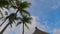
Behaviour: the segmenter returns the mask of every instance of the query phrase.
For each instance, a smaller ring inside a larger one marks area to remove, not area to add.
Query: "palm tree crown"
[[[27,16],[23,16],[22,19],[20,16],[20,22],[19,22],[16,24],[17,26],[24,22],[25,26],[29,29],[30,28],[26,25],[28,24],[26,23],[31,24],[31,22],[32,18]]]
[[[33,18],[30,17],[30,13],[25,9],[29,7],[31,3],[30,3],[26,1],[22,2],[18,0],[0,0],[0,7],[1,9],[4,8],[8,9],[12,7],[12,8],[17,9],[19,9],[15,12],[17,13],[12,13],[5,18],[4,21],[0,26],[0,27],[4,24],[7,19],[9,20],[8,24],[6,25],[4,29],[0,32],[0,34],[2,34],[9,25],[11,25],[12,28],[12,24],[16,22],[14,21],[20,19],[20,22],[15,25],[20,25],[18,24],[23,23],[23,28],[25,23],[25,26],[29,29],[26,23],[32,24],[31,23],[31,21],[29,21]],[[17,17],[17,14],[19,11],[20,15],[21,16],[23,17]],[[1,10],[0,13],[3,15]],[[26,15],[28,16],[25,16]]]

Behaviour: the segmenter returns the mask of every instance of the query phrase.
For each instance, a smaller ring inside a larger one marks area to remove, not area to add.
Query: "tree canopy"
[[[8,24],[6,25],[4,29],[0,32],[2,34],[9,25],[11,25],[12,28],[12,24],[16,22],[14,21],[20,20],[20,22],[19,22],[15,25],[19,25],[21,23],[25,23],[23,24],[23,26],[24,28],[24,25],[25,24],[28,29],[29,29],[26,23],[27,23],[31,24],[30,20],[32,19],[30,15],[29,11],[26,10],[26,8],[27,8],[32,4],[26,1],[22,2],[18,0],[0,0],[0,7],[1,9],[4,8],[8,10],[10,8],[12,8],[17,9],[16,13],[11,13],[10,15],[6,16],[6,17],[3,22],[0,26],[0,27],[4,24],[7,19],[9,20]],[[0,9],[0,13],[4,19],[2,11]],[[17,17],[17,13],[21,14],[20,15],[20,17]]]

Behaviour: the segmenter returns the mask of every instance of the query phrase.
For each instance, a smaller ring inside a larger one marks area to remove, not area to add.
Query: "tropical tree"
[[[22,34],[24,34],[24,24],[29,30],[28,24],[27,26],[27,22],[29,24],[31,24],[31,20],[32,18],[25,15],[22,16],[24,17],[20,17],[20,22],[17,23],[16,26],[21,25],[19,24],[23,23],[23,30]]]
[[[2,26],[8,18],[9,22],[4,28],[3,30],[2,28],[2,32],[1,30],[0,34],[4,34],[3,33],[8,26],[11,25],[12,28],[12,24],[16,22],[14,21],[18,19],[18,18],[16,14],[14,13],[11,14],[4,19],[4,21],[0,26]]]
[[[29,7],[30,3],[26,1],[22,2],[18,0],[0,0],[0,7],[2,9],[2,8],[5,8],[8,9],[11,8],[11,7],[15,9],[19,9],[16,11],[16,13],[12,13],[10,15],[6,16],[6,18],[4,19],[4,22],[0,25],[0,28],[5,22],[8,19],[9,21],[8,24],[2,29],[2,31],[0,32],[0,34],[3,34],[3,32],[6,30],[7,27],[10,25],[11,25],[11,28],[13,23],[15,23],[15,20],[19,20],[20,19],[22,24],[23,23],[23,34],[24,34],[24,24],[25,24],[25,22],[29,23],[31,21],[25,20],[25,17],[27,17],[27,16],[24,16],[24,14],[28,15],[30,17],[30,13],[27,10],[25,10],[26,8]],[[17,17],[17,14],[19,12],[21,17],[22,16],[23,18]],[[0,12],[2,14],[3,17],[2,11]],[[30,18],[26,18],[26,19],[30,19]],[[22,19],[22,20],[21,19]],[[23,20],[24,20],[24,21]],[[23,22],[22,22],[23,21]]]
[[[18,0],[16,0],[16,2],[14,2],[13,0],[9,0],[7,1],[7,0],[4,0],[5,1],[1,0],[0,2],[2,3],[0,3],[1,4],[0,7],[1,9],[4,7],[4,8],[11,8],[11,7],[15,9],[19,9],[16,11],[16,13],[19,12],[21,15],[24,15],[22,13],[25,13],[28,14],[30,16],[30,13],[27,10],[24,9],[26,8],[29,7],[30,3],[29,3],[26,1],[20,3]],[[0,11],[0,13],[3,16],[2,11]],[[14,5],[14,4],[16,4]],[[2,2],[1,1],[2,1]],[[9,1],[10,1],[10,2]],[[6,6],[6,7],[5,6]]]

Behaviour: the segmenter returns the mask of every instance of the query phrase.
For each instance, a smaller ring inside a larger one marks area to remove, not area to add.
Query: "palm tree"
[[[29,15],[29,17],[24,15],[24,16],[20,18],[20,22],[19,22],[16,24],[17,26],[21,24],[22,22],[23,24],[23,30],[22,34],[24,34],[24,24],[29,30],[28,24],[27,26],[27,22],[29,24],[31,24],[31,19],[32,19]]]
[[[17,6],[19,6],[18,10],[22,17],[21,19],[20,17],[20,22],[16,24],[18,25],[22,23],[23,23],[23,30],[22,34],[24,34],[24,23],[25,25],[29,30],[29,28],[26,23],[32,23],[29,21],[33,18],[30,17],[30,14],[27,10],[24,9],[28,7],[29,7],[30,3],[29,3],[26,1],[24,2],[19,5]],[[25,16],[24,14],[28,15],[29,17]]]
[[[13,13],[8,16],[4,19],[4,21],[0,26],[0,27],[4,24],[7,19],[9,19],[9,22],[3,29],[0,33],[0,34],[4,34],[3,33],[10,24],[12,28],[13,21],[14,23],[16,19],[17,21],[19,18],[17,16],[18,11],[23,17],[24,18],[23,14],[24,15],[25,14],[29,16],[30,16],[30,13],[26,10],[24,9],[28,7],[29,7],[30,3],[26,2],[28,1],[21,2],[17,0],[3,0],[5,1],[1,0],[0,3],[1,1],[0,6],[1,4],[0,8],[2,9],[2,7],[6,8],[7,9],[11,7],[15,9],[19,9],[15,12],[17,13]],[[27,17],[26,19],[28,19]],[[22,23],[24,24],[24,22]],[[24,27],[24,25],[22,26]],[[14,2],[15,1],[17,2]],[[5,2],[6,2],[6,3],[5,4]],[[2,11],[1,10],[1,12],[2,12]]]
[[[10,6],[16,9],[17,7],[18,10],[16,12],[16,15],[18,11],[21,15],[26,14],[28,14],[30,17],[30,13],[26,10],[24,9],[28,7],[29,7],[30,3],[29,4],[26,0],[25,2],[19,4],[19,6],[17,3],[17,6],[12,6],[14,5]],[[0,12],[2,15],[3,16],[2,12],[0,10]],[[0,7],[5,7],[3,5]],[[3,0],[3,2],[4,2],[4,1]],[[13,1],[12,0],[12,2],[13,2]],[[2,4],[2,3],[1,2],[1,4]],[[2,22],[2,24],[3,24],[3,23]]]
[[[13,13],[11,14],[5,18],[4,22],[0,25],[1,26],[2,26],[8,18],[9,22],[4,28],[3,30],[2,28],[2,32],[1,30],[0,34],[4,34],[3,33],[8,26],[11,25],[12,28],[12,24],[15,23],[15,20],[19,19],[17,18],[15,13]]]

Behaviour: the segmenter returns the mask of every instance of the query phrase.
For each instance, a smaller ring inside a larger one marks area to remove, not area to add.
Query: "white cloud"
[[[54,29],[53,32],[53,34],[60,34],[60,29]]]
[[[35,16],[32,16],[33,19],[31,24],[28,24],[28,25],[30,29],[29,31],[25,26],[24,30],[25,28],[24,32],[25,30],[25,34],[32,34],[35,30],[36,25],[40,30],[45,31],[47,32],[48,30],[46,29],[50,28],[46,25],[43,25],[39,22],[37,22],[37,18],[39,21],[39,18]],[[4,33],[5,34],[22,34],[22,24],[16,27],[14,23],[12,28],[9,26]],[[46,24],[47,24],[47,23],[46,22]]]

